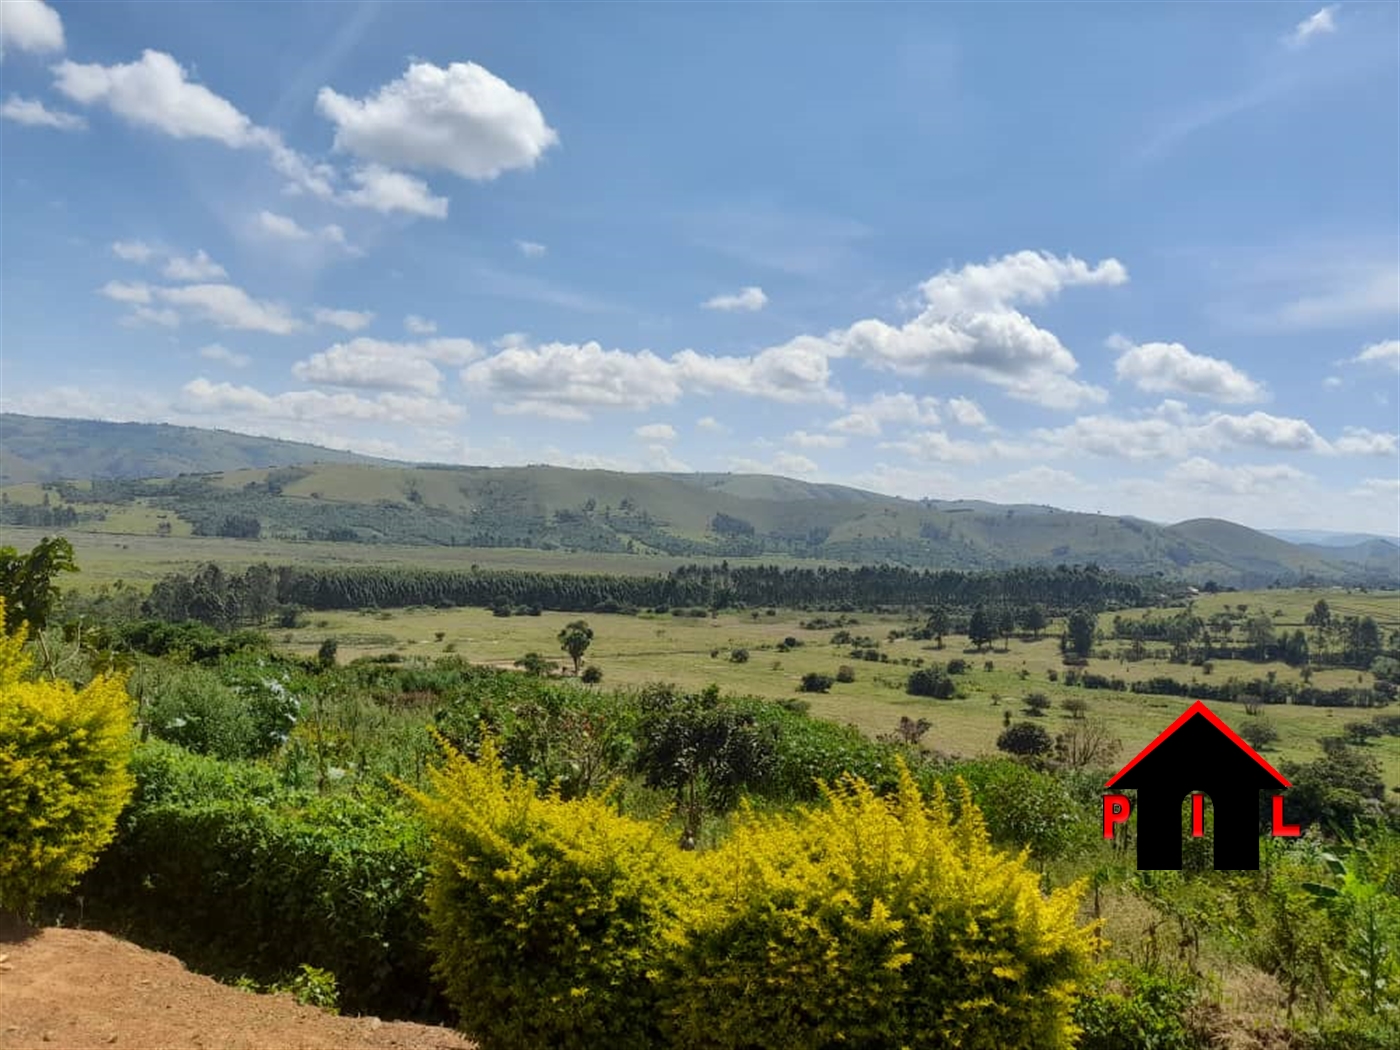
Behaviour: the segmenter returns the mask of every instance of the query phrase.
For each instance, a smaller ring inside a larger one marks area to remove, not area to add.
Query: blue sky
[[[914,496],[1042,503],[1166,520],[1219,515],[1255,526],[1400,532],[1400,9],[1393,4],[845,4],[52,3],[6,0],[0,6],[3,407],[14,411],[207,425],[432,461],[772,472]]]

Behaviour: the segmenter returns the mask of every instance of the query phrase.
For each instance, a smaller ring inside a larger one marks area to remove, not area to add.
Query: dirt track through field
[[[0,930],[0,1048],[39,1048],[43,1050],[107,1050],[124,1047],[145,1050],[331,1050],[473,1050],[474,1044],[450,1029],[364,1017],[340,1017],[297,1003],[290,995],[264,995],[247,992],[187,971],[178,960],[95,931],[48,928],[40,930]]]

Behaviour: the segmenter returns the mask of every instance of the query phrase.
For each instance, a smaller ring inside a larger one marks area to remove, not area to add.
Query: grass
[[[904,656],[942,662],[959,655],[968,660],[970,672],[958,677],[961,698],[949,702],[911,697],[903,691],[910,667],[849,659],[849,646],[831,646],[832,629],[805,630],[799,622],[812,614],[781,610],[776,617],[731,612],[704,619],[657,616],[586,615],[596,634],[585,661],[603,669],[605,688],[663,680],[696,690],[714,682],[724,691],[778,698],[801,696],[810,702],[813,715],[856,726],[871,735],[892,730],[902,715],[927,718],[934,724],[924,741],[937,750],[968,756],[993,751],[1007,710],[1017,719],[1026,717],[1021,701],[1030,692],[1044,692],[1057,704],[1042,721],[1054,735],[1070,722],[1058,701],[1074,695],[1088,702],[1091,716],[1105,720],[1122,743],[1121,760],[1126,761],[1191,703],[1190,699],[1083,689],[1048,680],[1050,669],[1062,670],[1056,634],[1037,640],[1011,640],[1009,651],[965,652],[966,639],[950,636],[943,651],[932,651],[930,642],[884,640],[891,629],[910,626],[904,617],[859,615],[851,633],[879,639],[893,662]],[[547,612],[539,617],[497,617],[481,609],[414,609],[368,615],[356,613],[312,613],[310,626],[275,634],[289,649],[312,654],[326,636],[339,638],[341,659],[393,651],[408,655],[438,656],[449,648],[474,662],[508,665],[532,649],[563,665],[569,664],[555,637],[562,626],[580,614]],[[1279,740],[1263,753],[1274,764],[1286,759],[1305,761],[1321,755],[1318,738],[1340,734],[1346,721],[1370,719],[1372,711],[1278,705],[1261,714],[1279,731]],[[1201,670],[1163,661],[1123,662],[1093,659],[1086,670],[1134,682],[1161,674],[1189,682]],[[1218,661],[1211,681],[1261,677],[1273,670],[1280,680],[1297,681],[1297,671],[1284,665]],[[828,694],[798,694],[797,686],[804,672],[834,673],[842,663],[855,668],[856,682],[835,685]],[[1387,737],[1365,746],[1380,762],[1386,786],[1400,785],[1400,738]],[[1315,673],[1313,683],[1324,689],[1356,684],[1356,671],[1326,670]],[[1236,729],[1250,718],[1240,705],[1218,704],[1215,709]],[[1393,620],[1400,597],[1356,595],[1363,602],[1390,601],[1380,612]],[[1345,594],[1328,599],[1336,616],[1355,608]],[[749,650],[749,661],[735,664],[727,658],[734,647]],[[785,653],[775,649],[789,635],[804,642]],[[1272,601],[1286,592],[1261,592]]]

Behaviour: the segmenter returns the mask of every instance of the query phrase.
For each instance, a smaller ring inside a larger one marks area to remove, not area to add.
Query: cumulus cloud
[[[153,248],[141,241],[122,241],[114,242],[111,246],[112,253],[122,260],[139,264],[143,264],[151,260],[156,253]]]
[[[449,204],[447,198],[434,195],[428,185],[421,179],[378,165],[373,164],[351,171],[350,178],[358,188],[342,193],[340,200],[384,214],[402,212],[420,217],[442,219],[447,216]]]
[[[633,433],[641,439],[654,442],[669,442],[676,439],[677,433],[674,427],[669,424],[661,423],[654,423],[636,427]]]
[[[406,423],[429,426],[455,423],[465,415],[460,406],[433,398],[387,393],[371,399],[348,393],[332,394],[316,390],[291,391],[278,394],[269,394],[249,386],[212,382],[201,376],[183,385],[176,406],[184,411],[205,414],[215,413],[246,420],[266,420],[299,422]]]
[[[1339,5],[1334,4],[1322,8],[1297,24],[1285,40],[1292,48],[1301,48],[1314,38],[1336,32],[1334,15]]]
[[[1129,280],[1123,264],[1111,258],[1092,265],[1071,256],[1062,258],[1043,252],[1022,251],[984,264],[971,264],[935,275],[922,285],[923,312],[900,326],[870,318],[820,338],[805,336],[794,342],[816,348],[829,357],[851,357],[874,369],[927,378],[942,374],[962,374],[1002,387],[1010,397],[1066,410],[1106,399],[1106,391],[1073,378],[1079,362],[1054,334],[1037,326],[1015,307],[1045,303],[1070,286],[1117,286]]]
[[[733,312],[756,312],[761,310],[768,304],[768,297],[759,286],[746,286],[736,293],[717,295],[705,301],[702,305],[705,309]]]
[[[963,397],[956,397],[949,400],[946,404],[947,411],[954,422],[960,425],[969,427],[986,428],[990,426],[989,420],[979,405],[971,399]]]
[[[471,180],[491,180],[508,170],[532,168],[546,150],[558,142],[558,135],[548,124],[533,98],[475,63],[453,63],[444,69],[427,62],[413,62],[400,78],[382,86],[375,94],[357,100],[324,86],[317,96],[317,110],[336,126],[334,147],[373,164],[422,170],[443,170]]]
[[[684,350],[667,359],[648,351],[606,350],[594,341],[586,344],[552,343],[536,347],[517,340],[496,355],[471,365],[462,375],[465,384],[497,399],[497,412],[546,414],[558,418],[586,418],[589,409],[618,408],[638,411],[675,402],[685,393],[735,393],[785,402],[839,401],[841,396],[829,387],[830,368],[823,354],[801,347],[774,348],[750,357],[717,357]]]
[[[438,331],[436,323],[432,321],[413,314],[405,316],[404,327],[409,333],[417,335],[432,335]]]
[[[937,399],[930,397],[917,398],[907,393],[878,393],[868,401],[853,405],[849,413],[828,424],[828,429],[847,435],[869,437],[880,436],[885,425],[933,426],[940,423]]]
[[[1322,384],[1325,389],[1334,390],[1341,388],[1344,384],[1343,378],[1331,374],[1323,379]]]
[[[1223,403],[1249,403],[1265,399],[1266,393],[1262,385],[1225,360],[1195,353],[1178,343],[1153,342],[1135,345],[1121,338],[1114,338],[1109,344],[1121,352],[1114,367],[1119,380],[1132,382],[1140,391],[1161,394],[1176,393],[1206,398]]]
[[[729,460],[729,466],[734,471],[744,473],[773,474],[803,477],[813,475],[819,471],[819,466],[808,457],[794,453],[779,451],[768,461],[744,457],[734,457]]]
[[[102,295],[116,302],[131,304],[149,304],[152,299],[151,287],[141,282],[130,282],[110,281],[97,291]]]
[[[265,154],[273,169],[288,180],[287,190],[347,206],[368,208],[385,214],[399,212],[440,219],[447,214],[447,199],[433,196],[424,182],[374,163],[350,172],[351,189],[340,189],[341,175],[329,164],[313,162],[285,144],[278,131],[257,125],[232,103],[209,88],[192,80],[178,61],[169,54],[147,48],[137,62],[109,65],[65,61],[53,66],[56,90],[77,104],[104,107],[128,123],[178,139],[208,139],[238,150],[258,150]],[[333,240],[336,227],[326,227],[321,235]]]
[[[1164,477],[1169,484],[1239,496],[1250,495],[1269,495],[1276,492],[1280,486],[1313,480],[1310,475],[1288,464],[1246,465],[1231,466],[1218,463],[1203,457],[1194,457],[1171,467]]]
[[[1400,478],[1367,478],[1362,480],[1360,484],[1350,491],[1349,495],[1369,500],[1389,500],[1393,502],[1400,498]]]
[[[0,6],[0,59],[7,51],[14,50],[33,53],[50,53],[64,51],[65,43],[62,21],[56,10],[39,0],[5,0]]]
[[[352,332],[361,330],[369,325],[375,316],[373,312],[317,307],[313,313],[313,318],[317,324],[328,325]]]
[[[87,127],[87,121],[79,115],[59,110],[49,109],[42,101],[11,94],[0,108],[0,118],[31,127],[45,127],[56,130],[67,131],[80,131]]]
[[[1347,455],[1394,455],[1397,451],[1397,434],[1376,432],[1365,428],[1348,426],[1343,429],[1343,434],[1330,443],[1331,450],[1336,454]]]
[[[829,434],[811,433],[799,429],[786,435],[784,440],[799,447],[808,448],[834,449],[844,447],[847,441],[846,436],[839,434]]]
[[[696,423],[696,427],[701,430],[711,433],[720,434],[726,434],[730,432],[728,427],[720,422],[712,416],[705,416],[698,419]]]
[[[135,305],[128,314],[119,319],[118,323],[126,327],[140,327],[151,325],[172,328],[178,327],[180,323],[180,316],[176,311],[166,308],[156,308],[146,305]]]
[[[154,295],[170,306],[224,328],[266,332],[271,334],[284,335],[303,329],[304,324],[296,319],[280,304],[255,299],[235,285],[205,283],[170,288],[166,287],[152,289]]]
[[[541,243],[527,240],[516,240],[515,243],[518,251],[527,258],[538,258],[544,256],[547,252],[547,246]]]
[[[980,443],[952,438],[943,430],[927,430],[914,433],[901,440],[880,443],[880,448],[900,451],[916,460],[952,463],[971,463],[980,462],[1002,452],[994,443]]]
[[[359,337],[333,346],[293,365],[293,375],[305,381],[351,388],[404,392],[435,396],[439,393],[443,376],[436,365],[461,366],[479,356],[480,350],[473,342],[463,339],[431,339],[420,342],[391,342],[364,337]]]
[[[251,358],[245,354],[233,351],[219,344],[215,343],[204,346],[198,350],[199,356],[205,360],[226,364],[232,367],[241,369],[251,363]]]
[[[1353,363],[1378,365],[1387,366],[1400,373],[1400,340],[1388,340],[1369,345],[1362,350],[1356,357],[1352,359]]]
[[[100,104],[131,123],[152,129],[178,139],[208,138],[233,148],[243,148],[255,143],[254,124],[232,104],[204,86],[190,81],[179,63],[167,53],[147,49],[138,61],[110,66],[63,61],[54,67],[56,90],[83,106]]]
[[[195,282],[219,280],[227,276],[225,269],[209,257],[202,249],[192,257],[173,256],[167,263],[162,272],[167,279],[185,282]]]

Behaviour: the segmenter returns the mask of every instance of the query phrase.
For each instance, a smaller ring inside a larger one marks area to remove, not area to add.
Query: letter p
[[[1103,796],[1103,837],[1111,840],[1114,836],[1114,825],[1128,822],[1130,815],[1130,802],[1126,796],[1119,794],[1111,794]]]

